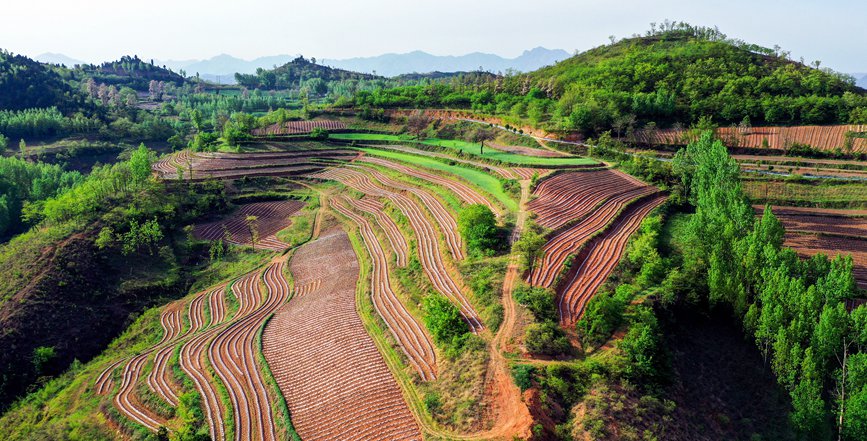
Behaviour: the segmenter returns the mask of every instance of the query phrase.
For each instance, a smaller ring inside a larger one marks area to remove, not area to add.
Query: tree
[[[132,154],[129,161],[130,170],[132,175],[133,182],[139,186],[148,180],[152,173],[153,153],[142,143]]]
[[[458,308],[446,298],[439,294],[431,294],[424,298],[423,307],[425,313],[424,320],[425,324],[438,344],[451,346],[456,349],[460,349],[463,344],[463,340],[468,331],[468,326],[462,317]]]
[[[259,240],[259,233],[257,221],[258,221],[258,217],[253,215],[248,215],[245,219],[246,224],[248,228],[250,234],[252,246],[255,248],[256,245]]]
[[[432,122],[432,118],[424,111],[418,110],[408,116],[406,126],[408,132],[417,138],[421,138],[422,134],[426,131],[428,127]]]
[[[8,146],[8,138],[1,133],[0,134],[0,154],[4,153],[6,150]]]
[[[19,143],[19,147],[20,155],[21,159],[26,159],[27,157],[27,145],[24,139],[20,139]]]
[[[480,204],[473,204],[467,206],[459,213],[458,224],[461,236],[467,243],[467,248],[470,255],[477,256],[485,256],[493,254],[500,245],[499,238],[500,234],[496,224],[496,218],[493,212],[486,205]]]
[[[129,222],[129,231],[125,233],[121,236],[122,242],[122,254],[128,255],[141,249],[146,248],[149,254],[153,254],[155,245],[164,237],[160,227],[156,219],[152,219],[140,224],[136,219]]]
[[[513,250],[521,255],[522,259],[522,267],[527,270],[532,270],[542,248],[547,242],[543,229],[532,220],[525,221],[525,226],[520,237],[513,245]]]

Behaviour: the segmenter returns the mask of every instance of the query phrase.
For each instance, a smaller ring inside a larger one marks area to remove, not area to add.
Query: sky
[[[202,59],[225,53],[245,59],[282,54],[302,54],[309,57],[337,59],[421,50],[438,55],[460,55],[472,52],[488,52],[512,58],[536,46],[582,51],[607,42],[609,35],[624,37],[649,30],[649,23],[668,19],[716,27],[730,36],[768,47],[778,44],[795,59],[822,60],[822,65],[843,72],[867,72],[867,0],[736,0],[716,1],[694,0],[538,0],[531,1],[491,0],[322,0],[306,1],[284,0],[151,0],[147,1],[103,0],[14,0],[3,6],[0,30],[0,48],[31,56],[52,52],[89,62],[111,61],[127,53],[160,60]]]

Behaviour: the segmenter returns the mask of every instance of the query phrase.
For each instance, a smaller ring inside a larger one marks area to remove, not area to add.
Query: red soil
[[[315,128],[322,128],[328,130],[339,130],[346,129],[346,125],[342,121],[324,120],[314,120],[310,121],[288,121],[281,124],[276,124],[263,128],[253,130],[251,134],[258,136],[292,135],[309,133]]]
[[[226,240],[230,243],[242,245],[251,245],[252,236],[246,221],[247,216],[257,216],[256,224],[259,232],[259,240],[256,244],[256,248],[279,251],[284,249],[288,245],[276,238],[276,233],[287,227],[291,224],[291,216],[303,207],[305,203],[295,200],[253,203],[243,205],[229,217],[223,220],[199,224],[194,227],[194,236],[199,239],[208,240]],[[226,230],[229,232],[227,240]]]
[[[413,366],[425,382],[436,378],[436,357],[433,345],[425,330],[406,309],[391,287],[389,277],[388,260],[374,232],[372,225],[367,219],[347,207],[352,204],[345,198],[341,197],[331,200],[331,205],[334,209],[357,225],[364,241],[365,246],[372,260],[371,291],[371,297],[375,308],[387,325]]]
[[[294,279],[299,286],[308,286],[319,280],[319,287],[296,298],[280,309],[266,327],[263,337],[263,353],[286,400],[295,427],[302,439],[335,440],[366,440],[371,439],[420,440],[421,433],[403,398],[401,391],[356,312],[355,296],[359,265],[347,236],[341,231],[326,232],[320,239],[302,246],[292,259],[290,266]]]

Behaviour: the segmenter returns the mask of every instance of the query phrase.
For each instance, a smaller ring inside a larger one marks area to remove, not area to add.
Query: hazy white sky
[[[343,58],[420,50],[441,55],[481,51],[512,57],[527,49],[538,46],[580,51],[606,42],[609,35],[625,36],[648,29],[650,22],[659,22],[667,18],[702,25],[716,25],[728,35],[767,46],[777,44],[808,61],[820,59],[825,66],[846,72],[867,72],[867,0],[658,0],[448,0],[426,1],[398,0],[313,0],[303,1],[255,0],[5,0],[0,15],[0,48],[33,56],[50,51],[91,62],[115,59],[125,54],[136,54],[143,58],[170,59],[208,58],[223,52],[246,59],[267,55],[299,53],[319,58]]]

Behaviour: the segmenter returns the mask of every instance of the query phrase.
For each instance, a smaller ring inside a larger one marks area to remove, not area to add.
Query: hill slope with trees
[[[579,131],[587,135],[613,130],[619,133],[642,129],[650,123],[655,127],[694,124],[706,117],[714,124],[784,125],[862,123],[867,122],[867,91],[856,86],[854,78],[822,68],[818,61],[810,65],[790,60],[787,52],[731,39],[714,28],[695,27],[684,23],[667,22],[659,27],[655,26],[643,36],[636,36],[592,49],[555,64],[527,74],[511,74],[486,81],[454,85],[434,84],[365,91],[356,96],[357,106],[471,109],[475,112],[499,116],[513,124],[529,124],[549,130]]]

